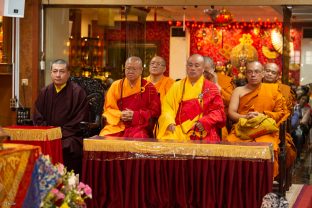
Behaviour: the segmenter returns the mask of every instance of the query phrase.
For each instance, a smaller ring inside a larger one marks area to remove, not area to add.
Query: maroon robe
[[[35,108],[33,118],[35,125],[47,126],[57,126],[61,127],[62,133],[62,146],[63,148],[64,162],[66,166],[69,161],[65,161],[67,156],[76,158],[80,158],[82,155],[82,138],[81,131],[78,124],[82,121],[88,121],[88,104],[86,94],[84,90],[80,86],[75,83],[68,81],[65,87],[57,94],[55,87],[53,83],[43,88],[40,93],[35,104]]]

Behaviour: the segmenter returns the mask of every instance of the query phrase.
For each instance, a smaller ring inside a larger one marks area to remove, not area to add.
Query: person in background
[[[174,82],[174,80],[169,77],[164,76],[164,72],[166,71],[166,63],[164,59],[162,57],[158,56],[154,56],[151,60],[150,62],[149,69],[150,75],[147,77],[145,79],[153,84],[154,84],[155,87],[160,95],[160,100],[162,101],[164,97]]]
[[[278,125],[286,119],[288,115],[287,113],[287,109],[284,98],[278,89],[278,84],[266,84],[261,82],[264,76],[264,69],[261,63],[257,61],[254,61],[247,63],[246,76],[248,83],[244,86],[239,87],[235,88],[231,97],[229,108],[229,116],[234,122],[238,122],[240,118],[251,119],[264,114],[271,118],[275,120],[276,124]],[[263,135],[256,138],[254,140],[250,139],[243,139],[239,137],[235,134],[235,128],[233,128],[229,135],[226,139],[231,142],[269,142],[273,144],[274,152],[274,173],[273,171],[274,178],[278,173],[278,164],[279,140],[278,132]]]
[[[294,140],[295,145],[297,149],[297,162],[301,161],[300,160],[300,157],[302,152],[305,141],[308,137],[309,132],[310,128],[311,112],[311,107],[308,105],[309,101],[309,96],[306,94],[302,94],[299,98],[297,103],[294,107],[293,114],[291,120],[291,127],[292,129],[291,134]]]
[[[281,92],[286,102],[289,116],[290,115],[292,114],[294,103],[295,105],[295,96],[290,86],[283,84],[279,81],[279,76],[280,72],[279,67],[276,63],[268,63],[264,65],[264,76],[262,81],[265,83],[274,83],[278,84],[279,91]],[[287,168],[290,168],[294,162],[296,158],[296,149],[291,136],[287,131],[286,134],[286,138],[285,136],[286,142],[286,149],[287,153],[286,158],[286,164]]]
[[[224,106],[226,115],[228,113],[228,109],[230,98],[234,88],[232,78],[224,74],[215,72],[215,66],[214,62],[210,57],[206,56],[204,56],[205,62],[204,73],[204,77],[209,80],[215,83],[220,91]],[[222,128],[222,139],[224,139],[228,134],[228,130],[229,132],[231,123],[230,125],[228,118],[227,121],[227,126]]]
[[[86,93],[80,86],[74,83],[69,80],[70,74],[67,62],[61,59],[53,60],[51,67],[51,75],[52,83],[42,89],[35,103],[35,108],[33,116],[34,125],[47,126],[57,126],[61,127],[62,133],[62,143],[64,164],[69,171],[73,169],[75,173],[81,173],[83,144],[82,132],[79,127],[79,123],[82,121],[88,121],[88,105]]]
[[[153,84],[145,80],[141,76],[143,71],[142,62],[139,57],[132,56],[127,59],[125,63],[125,78],[113,82],[106,95],[104,106],[104,111],[103,115],[106,119],[106,126],[100,131],[100,136],[113,136],[135,138],[148,138],[153,137],[153,132],[154,124],[160,114],[161,110],[160,99],[157,91]]]
[[[174,83],[165,97],[162,103],[162,113],[158,120],[159,124],[159,130],[157,136],[158,139],[163,140],[172,139],[180,141],[195,140],[220,141],[220,138],[218,134],[219,130],[225,125],[225,116],[223,102],[219,90],[215,84],[205,79],[203,75],[204,69],[204,57],[198,54],[194,54],[189,57],[186,65],[187,77]]]

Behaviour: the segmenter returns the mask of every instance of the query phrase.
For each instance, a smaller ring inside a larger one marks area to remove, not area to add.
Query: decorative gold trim
[[[0,183],[4,184],[3,190],[5,195],[3,201],[0,201],[1,204],[5,207],[10,204],[14,203],[16,195],[18,191],[19,186],[22,182],[22,179],[25,173],[26,168],[28,164],[30,155],[32,151],[39,151],[39,153],[41,148],[30,145],[11,144],[5,143],[4,146],[4,150],[0,156],[0,169],[2,174],[0,174]],[[36,152],[33,154],[37,154]]]
[[[56,128],[44,129],[32,129],[12,128],[3,128],[4,131],[10,136],[11,140],[35,141],[49,141],[58,139],[62,138],[62,134],[61,129],[60,127],[54,127]]]
[[[267,144],[259,145],[250,145],[228,144],[203,144],[189,143],[167,142],[153,142],[131,141],[127,140],[89,139],[84,139],[84,151],[124,152],[131,152],[147,154],[164,155],[183,155],[187,156],[224,157],[243,158],[250,159],[269,159],[271,160],[273,156],[272,145]]]

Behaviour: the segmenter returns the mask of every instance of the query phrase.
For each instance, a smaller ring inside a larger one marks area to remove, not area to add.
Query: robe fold
[[[280,83],[278,83],[280,92],[281,92],[285,99],[289,115],[292,113],[293,107],[294,106],[296,102],[295,95],[292,91],[290,87],[290,86]],[[286,133],[285,139],[286,141],[286,152],[287,150],[286,159],[286,167],[288,168],[293,164],[295,160],[297,155],[297,151],[293,142],[293,140],[291,136],[287,131]]]
[[[218,83],[221,88],[221,95],[224,105],[224,107],[226,115],[227,115],[228,111],[228,108],[231,96],[234,89],[234,84],[233,86],[232,78],[226,75],[221,73],[217,73],[217,75]],[[224,139],[227,137],[229,128],[230,128],[228,123],[227,126],[223,127],[222,130],[222,139]]]
[[[161,111],[160,99],[156,89],[151,83],[143,79],[136,82],[135,86],[131,87],[131,86],[127,78],[123,80],[118,80],[113,83],[107,92],[104,107],[104,111],[103,115],[106,119],[107,124],[105,126],[101,131],[100,135],[103,136],[111,135],[112,136],[117,136],[137,138],[147,138],[152,137],[153,125],[154,121],[156,121]],[[133,117],[132,121],[125,122],[121,120],[121,111],[122,111],[127,109],[134,111]]]
[[[249,112],[254,111],[265,114],[274,119],[278,126],[282,122],[286,120],[289,114],[288,113],[286,105],[285,100],[279,90],[277,84],[270,84],[262,83],[258,88],[251,92],[241,97],[240,96],[238,111],[239,114],[245,115]],[[243,140],[235,135],[235,124],[232,129],[230,133],[226,139],[231,142],[268,142],[273,144],[275,161],[274,162],[274,176],[278,175],[278,169],[277,156],[279,149],[279,144],[280,142],[278,132],[261,136],[253,140]]]
[[[165,97],[162,104],[162,113],[158,121],[159,123],[159,128],[157,132],[157,138],[163,140],[170,139],[168,140],[174,139],[180,141],[190,140],[190,135],[194,139],[200,139],[201,136],[203,140],[215,141],[219,141],[220,139],[218,132],[225,124],[225,116],[223,102],[220,94],[215,84],[207,80],[202,76],[193,86],[187,78],[186,78],[174,83]],[[197,121],[201,122],[205,130],[202,134],[194,126]],[[167,131],[167,127],[171,124],[176,124],[175,132]],[[196,137],[193,137],[195,133]]]
[[[160,100],[162,101],[166,94],[169,90],[172,85],[175,81],[169,77],[163,76],[158,82],[154,84],[154,85],[156,89],[160,95]],[[149,76],[145,78],[147,81],[151,82],[151,77]]]

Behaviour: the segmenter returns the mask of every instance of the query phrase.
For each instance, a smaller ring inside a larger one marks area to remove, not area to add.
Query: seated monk
[[[161,101],[162,101],[168,91],[173,83],[174,83],[174,80],[169,77],[163,75],[166,70],[166,64],[165,60],[161,57],[160,56],[156,56],[151,59],[149,68],[150,76],[146,77],[145,79],[153,84],[154,84],[155,87],[160,95],[160,97]]]
[[[232,83],[232,78],[224,74],[215,72],[215,66],[214,62],[210,57],[206,56],[203,58],[205,59],[204,76],[207,79],[215,83],[220,91],[221,95],[224,105],[225,112],[227,115],[230,98],[233,91],[234,87]],[[228,134],[228,130],[227,127],[223,127],[222,130],[222,139],[226,138]]]
[[[264,75],[263,82],[266,83],[277,83],[278,87],[284,98],[286,102],[287,108],[289,115],[291,115],[294,106],[296,101],[295,96],[290,86],[280,83],[278,80],[280,72],[279,67],[277,64],[273,63],[268,63],[264,65]],[[291,136],[287,131],[286,134],[285,138],[286,142],[286,152],[287,150],[286,159],[286,167],[289,168],[294,162],[296,158],[296,151],[297,153],[295,146],[293,142],[293,138]]]
[[[223,102],[217,86],[203,77],[204,65],[204,57],[198,54],[194,54],[188,58],[186,67],[187,69],[187,77],[174,83],[165,97],[162,104],[162,113],[159,119],[159,130],[157,136],[158,139],[166,140],[167,139],[174,139],[180,141],[184,141],[192,139],[195,140],[220,141],[220,138],[218,134],[219,129],[225,125],[225,116]]]
[[[263,114],[275,120],[276,124],[278,125],[288,116],[285,101],[282,95],[278,89],[278,85],[274,84],[268,84],[262,83],[262,79],[264,76],[264,72],[262,64],[257,61],[247,63],[246,76],[248,83],[244,86],[239,87],[235,88],[231,97],[229,108],[229,115],[232,120],[236,123],[241,118],[251,119]],[[235,133],[235,123],[234,127],[227,138],[228,141],[233,142],[269,142],[273,144],[274,152],[274,169],[273,173],[274,177],[278,174],[278,166],[279,138],[278,132],[263,135],[258,137],[254,139],[242,139],[238,137]]]
[[[104,107],[104,111],[103,115],[106,119],[107,125],[100,131],[100,136],[112,136],[136,138],[148,138],[153,137],[153,130],[154,126],[153,124],[160,114],[161,110],[160,99],[157,91],[153,84],[141,78],[141,75],[143,70],[141,58],[132,56],[125,61],[125,78],[114,82],[113,83],[107,92]]]

